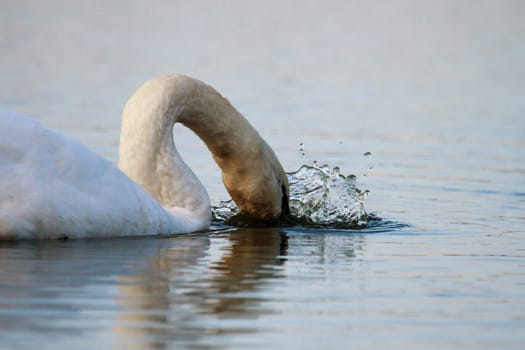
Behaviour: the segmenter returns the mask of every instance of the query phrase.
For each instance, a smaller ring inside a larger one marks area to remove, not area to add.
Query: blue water
[[[38,3],[22,0],[0,3],[0,106],[31,116],[78,139],[112,161],[117,159],[120,113],[128,97],[144,81],[161,73],[180,72],[202,79],[224,94],[254,125],[273,148],[288,172],[314,161],[340,167],[342,173],[357,175],[357,187],[371,191],[365,202],[366,211],[382,218],[357,231],[306,227],[242,228],[216,225],[208,232],[173,237],[76,241],[0,243],[0,349],[103,349],[107,348],[168,349],[266,349],[272,347],[291,349],[408,349],[521,349],[525,341],[525,45],[525,3],[521,1],[340,1],[220,2],[124,1],[79,3],[55,0]],[[214,203],[228,198],[220,179],[220,172],[199,139],[179,126],[175,131],[176,144],[184,158],[206,186]]]

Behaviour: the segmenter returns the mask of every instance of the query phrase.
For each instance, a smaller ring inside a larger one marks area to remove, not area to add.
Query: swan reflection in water
[[[286,283],[286,270],[289,263],[300,270],[305,264],[318,266],[341,262],[341,255],[345,261],[351,261],[361,254],[365,236],[345,234],[325,235],[318,232],[307,234],[288,233],[280,228],[240,228],[213,236],[208,240],[201,237],[176,238],[179,243],[175,246],[162,248],[158,255],[149,259],[147,266],[135,274],[119,277],[117,303],[123,307],[123,311],[118,313],[114,330],[119,347],[134,348],[167,348],[175,344],[219,348],[225,334],[254,333],[261,327],[262,316],[282,313],[273,302],[289,296],[279,294],[278,290]],[[309,278],[306,272],[301,278]],[[314,285],[316,276],[311,276]]]
[[[211,242],[203,237],[183,239],[177,238],[178,244],[171,247],[162,248],[157,256],[150,258],[145,268],[136,274],[119,277],[119,281],[117,303],[124,307],[124,311],[117,315],[117,325],[113,330],[119,335],[117,340],[127,347],[131,346],[159,348],[158,340],[164,338],[168,343],[175,340],[179,342],[192,341],[201,337],[203,332],[220,333],[219,326],[212,323],[217,319],[234,319],[256,318],[262,314],[274,312],[260,303],[257,294],[258,289],[276,279],[282,277],[282,266],[285,262],[288,246],[288,237],[278,228],[241,228],[235,231],[212,236]],[[249,331],[236,328],[235,332]]]
[[[97,343],[112,344],[117,348],[164,348],[188,344],[216,347],[227,340],[223,335],[259,332],[265,316],[278,314],[282,311],[274,303],[292,296],[281,294],[290,274],[311,279],[312,284],[320,282],[312,272],[328,269],[342,257],[347,261],[354,261],[362,248],[364,235],[330,235],[314,232],[307,234],[280,228],[239,228],[214,233],[186,235],[164,238],[138,238],[41,242],[17,242],[0,244],[0,325],[0,336],[4,343],[30,348],[54,335],[64,343],[69,339],[74,342],[84,339],[96,339]],[[31,337],[26,336],[31,329]]]

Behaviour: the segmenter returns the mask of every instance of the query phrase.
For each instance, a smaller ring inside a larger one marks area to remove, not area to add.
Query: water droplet
[[[369,161],[368,170],[373,170],[374,168],[374,164],[372,162],[372,153],[370,152],[366,152],[362,155],[366,157],[367,157],[368,161]],[[366,174],[363,175],[366,176]]]
[[[358,196],[360,201],[362,202],[360,203],[363,203],[370,192],[369,190],[366,190],[358,192]]]

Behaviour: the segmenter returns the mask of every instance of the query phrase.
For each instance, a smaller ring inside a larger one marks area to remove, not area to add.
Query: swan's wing
[[[132,181],[116,167],[73,139],[45,127],[33,120],[13,113],[0,111],[0,238],[33,238],[88,237],[159,234],[171,232],[184,231],[158,203]]]

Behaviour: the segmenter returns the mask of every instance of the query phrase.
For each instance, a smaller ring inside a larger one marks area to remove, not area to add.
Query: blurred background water
[[[385,220],[360,231],[301,228],[225,228],[202,234],[157,238],[0,244],[0,349],[138,348],[261,349],[277,346],[289,349],[348,348],[437,349],[522,348],[525,337],[525,2],[519,0],[485,1],[422,0],[374,1],[92,1],[88,2],[7,0],[0,2],[0,107],[23,113],[76,138],[112,161],[117,161],[120,114],[127,99],[142,82],[162,73],[179,72],[204,80],[222,93],[246,116],[272,146],[288,172],[314,161],[340,167],[343,174],[356,174],[358,188],[371,190],[365,208]],[[214,202],[228,198],[216,166],[199,139],[179,126],[174,132],[180,152],[204,183]]]

